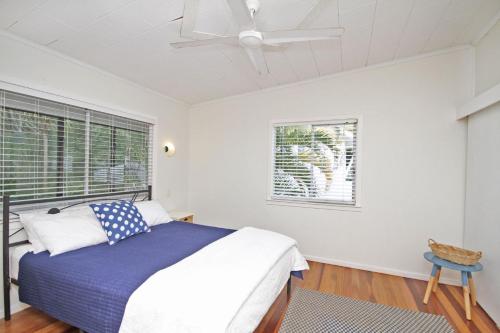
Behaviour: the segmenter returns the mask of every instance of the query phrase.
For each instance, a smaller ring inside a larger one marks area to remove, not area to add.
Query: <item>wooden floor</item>
[[[402,308],[444,315],[454,327],[457,332],[479,332],[496,333],[500,332],[489,317],[479,306],[473,307],[472,316],[472,322],[465,319],[463,299],[461,288],[453,286],[441,285],[437,291],[432,295],[428,305],[424,305],[422,302],[427,282],[417,280],[324,264],[313,262],[309,262],[311,270],[304,274],[304,280],[293,279],[293,288],[297,286],[332,294],[341,295]],[[10,322],[0,321],[0,332],[13,333],[35,332],[40,333],[67,333],[79,331],[67,325],[30,308],[15,314]],[[284,290],[261,322],[256,332],[277,332],[282,321],[287,305],[286,293]]]

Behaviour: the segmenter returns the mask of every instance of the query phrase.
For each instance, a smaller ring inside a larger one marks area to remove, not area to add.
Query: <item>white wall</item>
[[[465,247],[483,251],[483,257],[481,261],[486,269],[482,272],[475,275],[478,293],[478,301],[494,320],[500,326],[500,171],[500,103],[470,116],[468,122],[468,132],[467,197],[466,210]]]
[[[500,102],[491,106],[468,117],[467,177],[465,235],[465,246],[469,248],[483,251],[482,263],[486,266],[484,271],[475,275],[478,292],[478,302],[500,326],[500,164]],[[498,22],[480,42],[476,48],[476,90],[477,94],[500,83],[500,22]]]
[[[455,107],[471,97],[473,88],[473,53],[471,49],[461,49],[386,66],[380,66],[280,88],[233,97],[194,106],[190,111],[189,207],[196,213],[196,222],[235,228],[250,225],[278,231],[297,239],[304,254],[319,260],[422,278],[427,278],[431,267],[422,257],[428,238],[459,245],[463,244],[465,173],[466,123],[455,120]],[[331,118],[345,115],[358,115],[362,117],[361,146],[362,208],[357,211],[318,209],[273,205],[266,203],[270,143],[269,121],[279,119]]]
[[[153,186],[155,197],[159,199],[169,208],[179,207],[185,208],[187,201],[187,162],[188,138],[187,131],[188,115],[187,106],[174,100],[101,71],[24,41],[0,31],[0,80],[23,85],[48,92],[54,92],[60,95],[77,99],[102,106],[157,118],[155,129],[157,136],[155,151],[158,171],[155,175]],[[167,158],[162,150],[163,143],[168,140],[174,142],[178,151],[175,156]],[[17,297],[13,296],[13,301],[17,302]]]

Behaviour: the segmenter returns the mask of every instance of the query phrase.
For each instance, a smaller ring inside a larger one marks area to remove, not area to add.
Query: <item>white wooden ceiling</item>
[[[165,94],[190,104],[312,78],[424,53],[457,45],[470,44],[500,11],[500,0],[331,0],[321,15],[309,27],[342,26],[347,30],[341,39],[292,44],[283,50],[264,53],[272,75],[258,76],[241,48],[229,46],[211,46],[188,49],[172,49],[168,42],[186,40],[180,37],[184,0],[0,0],[0,28]],[[261,0],[261,9],[257,15],[257,25],[260,30],[292,29],[298,26],[319,0]],[[215,34],[228,35],[238,33],[225,0],[199,0],[195,30]]]

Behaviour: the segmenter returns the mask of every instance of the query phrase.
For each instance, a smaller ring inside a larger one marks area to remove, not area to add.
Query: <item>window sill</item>
[[[362,207],[358,205],[354,206],[331,203],[327,203],[317,202],[319,203],[301,201],[281,199],[266,199],[266,205],[284,206],[288,206],[293,207],[314,209],[331,210],[346,211],[357,212],[361,212]]]

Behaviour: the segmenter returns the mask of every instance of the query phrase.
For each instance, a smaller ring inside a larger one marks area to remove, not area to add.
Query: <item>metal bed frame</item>
[[[9,233],[10,214],[16,214],[10,211],[11,206],[30,205],[65,201],[82,200],[86,200],[77,204],[92,202],[88,199],[94,199],[105,198],[112,201],[111,196],[118,196],[133,195],[133,199],[134,201],[138,194],[147,193],[147,200],[152,200],[152,187],[150,184],[146,190],[143,190],[120,192],[101,194],[78,196],[68,197],[61,197],[42,199],[38,199],[26,201],[10,201],[10,195],[5,195],[2,197],[3,209],[3,222],[2,229],[3,233],[2,237],[3,259],[3,284],[4,306],[4,319],[8,322],[11,318],[11,313],[10,290],[12,284],[18,285],[18,281],[15,279],[10,277],[10,248],[21,245],[29,244],[28,240],[19,241],[10,243],[9,238],[22,229],[10,234]],[[291,272],[286,286],[287,300],[290,300],[292,283]],[[69,206],[77,205],[75,203]]]
[[[22,229],[22,228],[10,235],[10,215],[15,213],[11,211],[11,206],[31,205],[58,202],[65,202],[77,200],[85,200],[85,201],[69,205],[68,207],[93,201],[92,199],[104,198],[112,201],[111,197],[120,196],[133,195],[133,201],[140,193],[147,193],[147,200],[152,200],[152,187],[150,184],[147,189],[143,190],[129,191],[87,195],[66,197],[60,197],[41,199],[37,199],[22,201],[11,201],[11,197],[7,194],[2,197],[3,210],[2,213],[3,220],[2,231],[3,267],[3,284],[4,306],[4,319],[7,321],[11,319],[11,313],[10,290],[12,284],[18,285],[18,281],[15,279],[10,277],[10,248],[25,244],[29,244],[29,240],[10,242],[10,238]]]

